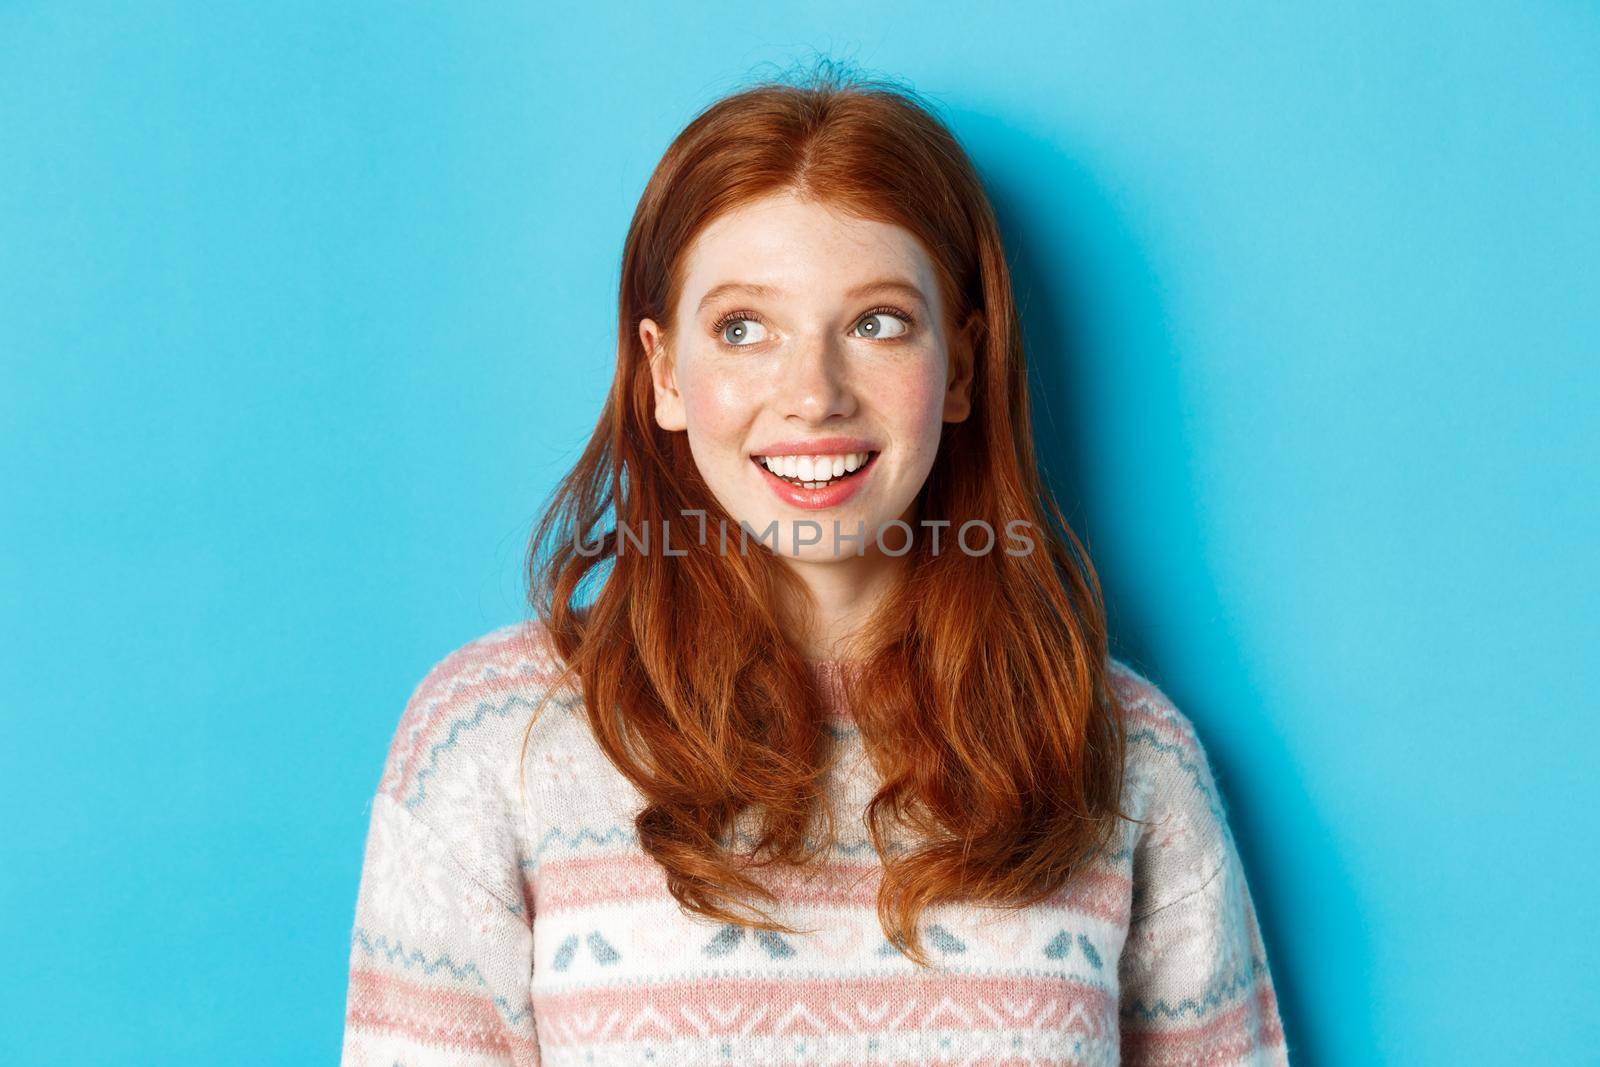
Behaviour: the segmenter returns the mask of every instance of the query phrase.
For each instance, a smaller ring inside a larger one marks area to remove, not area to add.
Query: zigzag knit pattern
[[[1273,985],[1253,903],[1209,762],[1189,720],[1148,680],[1115,658],[1111,676],[1130,713],[1125,810],[1151,825],[1125,824],[1121,840],[1050,899],[1021,911],[938,904],[924,914],[920,933],[937,967],[920,969],[884,937],[874,905],[883,867],[860,816],[877,785],[849,712],[834,698],[828,724],[842,750],[829,784],[840,839],[821,869],[762,874],[782,905],[762,905],[800,934],[777,934],[714,921],[682,911],[632,829],[642,798],[599,751],[576,691],[554,692],[555,661],[536,622],[497,628],[445,656],[418,685],[399,720],[372,806],[351,939],[343,1067],[827,1065],[1285,1065],[1288,1061]],[[828,694],[837,694],[837,664],[814,664]],[[548,694],[520,764],[517,757],[533,709]]]

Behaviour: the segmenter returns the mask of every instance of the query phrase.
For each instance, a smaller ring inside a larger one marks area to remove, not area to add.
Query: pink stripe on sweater
[[[439,1046],[465,1049],[476,1053],[521,1054],[520,1063],[533,1057],[534,1040],[509,1031],[490,996],[429,986],[379,971],[359,968],[350,973],[346,1018],[351,1028],[377,1032],[395,1032]]]
[[[529,657],[525,638],[515,635],[496,641],[461,650],[447,659],[430,675],[410,702],[392,741],[388,764],[391,770],[380,785],[380,791],[403,799],[443,725],[467,714],[481,700],[500,701],[513,693],[532,687],[537,692],[554,681],[559,671]],[[449,678],[449,685],[432,680],[436,678]]]
[[[1284,1039],[1277,1010],[1275,996],[1270,979],[1258,976],[1252,995],[1200,1025],[1144,1031],[1127,1028],[1123,1034],[1122,1049],[1124,1057],[1137,1057],[1139,1063],[1148,1067],[1209,1067],[1232,1063],[1258,1048],[1282,1048]]]
[[[528,659],[531,631],[524,625],[488,634],[455,650],[438,663],[417,688],[411,703],[417,711],[438,697],[458,673],[476,671],[482,664],[493,662],[500,666],[507,666]],[[408,717],[416,713],[408,710]],[[403,718],[402,725],[410,725]]]
[[[1105,989],[1058,978],[994,977],[962,973],[943,982],[922,977],[797,977],[777,979],[747,977],[695,978],[646,986],[588,987],[570,994],[534,994],[540,1036],[545,1046],[724,1035],[780,1037],[794,1035],[919,1032],[946,1028],[973,1032],[1036,1030],[1104,1039],[1116,1028],[1115,1005]]]
[[[1157,710],[1159,706],[1140,701],[1126,705],[1126,718],[1129,733],[1140,727],[1149,728],[1161,735],[1171,743],[1181,747],[1190,759],[1196,758],[1199,750],[1197,740],[1192,734]]]
[[[538,884],[529,883],[535,913],[543,915],[595,906],[634,904],[644,898],[670,899],[664,872],[655,861],[640,852],[565,858],[547,856],[540,862]],[[845,907],[873,912],[884,873],[881,863],[829,863],[811,872],[782,867],[754,873],[786,903],[820,907]],[[1046,902],[1049,907],[1067,908],[1120,925],[1126,924],[1132,889],[1129,877],[1099,865],[1081,871]]]

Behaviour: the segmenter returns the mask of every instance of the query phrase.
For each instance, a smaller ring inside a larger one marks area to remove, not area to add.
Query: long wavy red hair
[[[716,537],[679,546],[685,555],[618,550],[619,525],[636,532],[696,509],[740,529],[699,477],[684,434],[663,431],[654,423],[651,378],[637,328],[645,316],[672,330],[685,252],[705,225],[730,209],[775,192],[792,192],[855,215],[899,225],[918,237],[938,270],[948,337],[971,325],[977,338],[970,417],[947,426],[918,505],[919,519],[984,520],[998,533],[1016,518],[1032,523],[1030,554],[932,552],[922,537],[913,542],[897,585],[858,638],[840,681],[880,785],[865,814],[885,870],[876,908],[885,934],[919,965],[929,965],[916,929],[923,908],[949,900],[1019,908],[1049,897],[1111,840],[1121,811],[1125,733],[1109,674],[1105,615],[1095,569],[1036,470],[1019,321],[999,229],[981,181],[959,142],[914,91],[888,81],[845,75],[827,62],[808,78],[764,82],[719,100],[698,114],[669,146],[640,198],[622,250],[616,377],[582,457],[550,497],[528,548],[529,600],[569,683],[577,678],[593,734],[606,756],[646,799],[635,830],[683,908],[724,922],[793,933],[764,913],[735,912],[751,896],[777,899],[752,873],[771,863],[809,865],[833,842],[833,812],[820,801],[832,751],[817,676],[787,636],[781,604],[806,603],[804,584],[770,551],[719,552]],[[755,820],[748,853],[730,846],[745,818]],[[913,848],[892,848],[891,819],[912,833]]]

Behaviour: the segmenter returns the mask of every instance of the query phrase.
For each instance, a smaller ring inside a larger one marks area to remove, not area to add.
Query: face
[[[722,215],[704,230],[688,251],[671,335],[650,318],[640,322],[640,338],[652,359],[656,422],[667,431],[684,431],[697,469],[728,514],[761,535],[776,520],[779,555],[815,563],[858,559],[858,541],[834,541],[834,520],[844,536],[866,531],[864,556],[880,558],[875,533],[893,553],[904,545],[904,531],[884,525],[897,517],[916,528],[915,500],[934,462],[944,423],[968,416],[972,352],[964,337],[950,345],[934,265],[916,237],[897,225],[856,219],[782,193]],[[728,551],[737,551],[739,529],[729,526]],[[687,537],[698,533],[691,516]]]

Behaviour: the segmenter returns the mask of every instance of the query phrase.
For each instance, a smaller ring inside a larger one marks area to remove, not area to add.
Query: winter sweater
[[[1047,901],[1019,911],[941,904],[924,911],[919,930],[936,969],[919,968],[884,937],[874,905],[883,867],[860,816],[877,785],[838,687],[837,663],[811,664],[829,696],[828,725],[843,750],[828,784],[840,838],[824,869],[761,874],[780,900],[758,906],[801,933],[788,936],[719,923],[680,908],[632,828],[643,797],[613,767],[593,739],[575,682],[557,694],[553,653],[536,621],[495,629],[452,652],[427,672],[403,710],[372,803],[351,939],[342,1062],[345,1067],[638,1065],[652,1067],[899,1064],[1200,1065],[1287,1064],[1284,1037],[1256,913],[1210,765],[1191,723],[1151,682],[1114,657],[1110,673],[1129,713],[1125,811],[1151,824],[1121,823],[1121,838]],[[518,753],[533,706],[544,693],[554,694],[532,728],[525,756],[526,803],[519,796]]]

